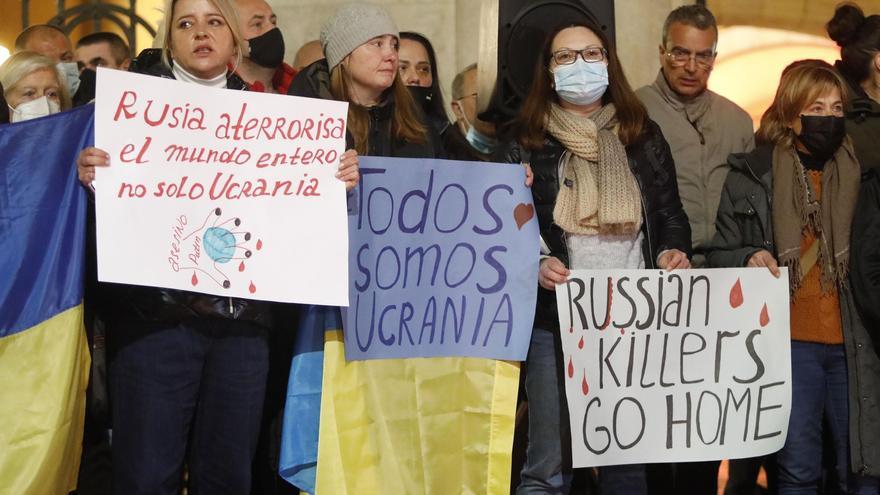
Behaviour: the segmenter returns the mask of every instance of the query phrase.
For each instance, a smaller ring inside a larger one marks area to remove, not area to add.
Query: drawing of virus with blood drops
[[[252,233],[242,228],[242,220],[237,217],[224,217],[222,209],[218,207],[210,211],[201,225],[182,238],[181,242],[188,251],[187,259],[191,262],[192,266],[183,266],[180,270],[192,270],[191,284],[196,287],[200,282],[199,274],[203,275],[209,280],[226,289],[233,285],[227,273],[233,269],[243,273],[246,269],[246,261],[263,248],[263,241],[258,239],[252,249],[251,242],[253,238]],[[256,293],[256,286],[251,280],[248,289],[251,294]],[[237,268],[232,268],[236,261],[238,261]]]

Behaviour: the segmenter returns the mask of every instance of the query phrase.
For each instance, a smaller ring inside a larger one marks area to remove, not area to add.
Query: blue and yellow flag
[[[0,126],[0,254],[0,412],[0,494],[66,494],[75,488],[80,458],[89,357],[82,316],[86,211],[86,197],[77,180],[75,162],[77,154],[93,140],[92,105],[24,123]]]

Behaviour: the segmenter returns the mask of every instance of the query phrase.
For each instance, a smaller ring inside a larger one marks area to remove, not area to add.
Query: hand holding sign
[[[109,70],[99,70],[96,106],[96,147],[83,150],[77,163],[80,180],[89,185],[96,174],[101,184],[96,193],[99,280],[203,292],[224,296],[329,305],[347,305],[348,278],[347,225],[345,187],[353,188],[360,179],[357,153],[343,153],[347,104],[340,102],[208,88],[165,79]]]

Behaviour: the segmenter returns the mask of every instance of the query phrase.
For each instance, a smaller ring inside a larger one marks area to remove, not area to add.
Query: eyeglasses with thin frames
[[[713,68],[716,55],[715,51],[709,52],[702,52],[696,53],[680,48],[673,48],[665,53],[665,55],[673,67],[682,67],[686,65],[693,59],[696,66],[702,69],[709,70]]]

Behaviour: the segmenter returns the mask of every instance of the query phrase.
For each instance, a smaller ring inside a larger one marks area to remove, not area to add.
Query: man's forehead
[[[257,17],[269,18],[275,15],[270,5],[264,0],[238,0],[237,3],[239,9],[244,13],[248,20]]]
[[[76,48],[77,52],[83,51],[84,52],[107,51],[111,50],[110,44],[106,42],[101,41],[85,45],[83,45]]]
[[[704,30],[694,26],[678,22],[674,22],[669,27],[667,40],[667,44],[671,47],[677,46],[689,48],[695,48],[699,50],[713,48],[717,42],[717,37],[715,29],[709,28]]]
[[[465,94],[468,94],[476,92],[477,86],[477,69],[471,69],[464,74],[463,83],[463,89],[465,90]]]
[[[31,47],[46,47],[51,46],[63,51],[72,48],[68,38],[62,34],[54,31],[47,30],[36,34],[29,39],[27,44]]]

